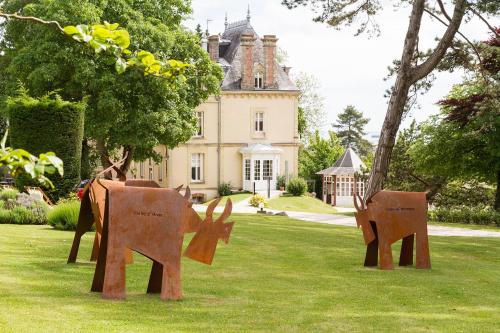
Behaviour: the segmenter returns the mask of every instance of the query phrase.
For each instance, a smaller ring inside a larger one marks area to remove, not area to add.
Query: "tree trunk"
[[[494,207],[495,210],[500,212],[500,170],[498,170],[497,173],[497,183],[495,200]]]
[[[120,170],[126,175],[128,172],[130,168],[130,166],[133,160],[134,148],[130,146],[124,146],[123,149],[123,157],[127,156],[125,160],[120,167]]]
[[[428,75],[439,63],[445,54],[459,28],[466,9],[467,0],[456,0],[453,16],[446,31],[440,39],[438,44],[430,56],[423,63],[416,66],[412,67],[413,58],[417,44],[421,21],[425,5],[425,0],[415,0],[413,4],[409,25],[405,39],[402,57],[395,84],[392,92],[374,160],[365,197],[366,201],[374,194],[382,189],[387,175],[392,152],[404,110],[408,97],[408,93],[411,86]]]
[[[405,39],[403,52],[400,66],[394,87],[392,92],[383,126],[381,132],[370,176],[367,190],[365,193],[365,201],[374,194],[382,189],[388,171],[390,160],[396,137],[401,121],[411,84],[411,64],[417,43],[425,2],[424,0],[416,0],[413,5],[409,25]]]
[[[107,169],[107,168],[111,167],[112,164],[110,163],[109,154],[104,140],[100,139],[99,138],[96,142],[96,146],[103,169]],[[104,174],[105,179],[112,179],[112,175],[111,171],[109,171]]]

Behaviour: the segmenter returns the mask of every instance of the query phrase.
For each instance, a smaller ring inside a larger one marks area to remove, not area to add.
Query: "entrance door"
[[[273,159],[255,159],[253,167],[255,187],[257,191],[267,191],[269,182],[271,190],[276,190],[276,182],[274,168],[275,168]]]

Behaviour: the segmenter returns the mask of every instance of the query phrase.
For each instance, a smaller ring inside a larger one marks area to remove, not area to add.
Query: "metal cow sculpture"
[[[373,195],[367,202],[366,207],[359,195],[359,205],[354,194],[354,204],[357,211],[355,215],[357,224],[362,230],[367,249],[364,266],[376,266],[380,256],[380,269],[394,269],[391,245],[402,238],[402,243],[399,266],[413,265],[413,252],[414,240],[416,236],[416,268],[431,269],[429,250],[427,223],[427,208],[426,193],[420,192],[402,192],[380,191]]]
[[[219,201],[214,202],[207,208],[207,218],[203,221],[191,206],[189,187],[184,197],[175,190],[159,188],[137,188],[110,185],[107,189],[106,210],[103,227],[102,239],[91,291],[102,292],[103,298],[114,299],[121,299],[125,297],[125,281],[126,249],[131,249],[153,260],[147,293],[161,293],[162,300],[179,300],[182,296],[180,266],[184,234],[196,232],[186,251],[185,256],[209,265],[212,262],[218,240],[222,238],[227,244],[234,223],[223,223],[231,215],[232,204],[229,199],[221,216],[213,223],[212,214]]]
[[[76,261],[81,239],[84,234],[91,229],[92,225],[95,225],[96,231],[90,261],[96,261],[98,256],[101,238],[104,214],[106,195],[106,187],[111,185],[116,186],[125,186],[140,187],[157,188],[161,187],[157,183],[151,180],[126,180],[126,175],[117,167],[123,160],[114,164],[110,167],[98,174],[84,189],[82,198],[78,221],[72,246],[68,259],[68,263],[75,263]],[[97,180],[99,176],[111,171],[116,170],[118,180]],[[131,251],[127,251],[127,263],[133,263],[133,256]],[[182,189],[182,185],[181,187],[176,190]]]

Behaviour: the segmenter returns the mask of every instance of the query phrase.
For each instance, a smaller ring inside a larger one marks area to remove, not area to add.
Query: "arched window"
[[[254,87],[257,89],[263,89],[264,87],[264,66],[258,63],[255,63],[254,66]]]

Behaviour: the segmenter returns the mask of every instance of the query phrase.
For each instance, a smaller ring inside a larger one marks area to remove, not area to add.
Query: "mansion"
[[[277,44],[278,40],[275,35],[258,36],[250,23],[250,12],[245,20],[229,24],[226,19],[224,32],[219,35],[212,35],[202,41],[202,45],[208,52],[212,60],[220,65],[224,72],[220,96],[212,96],[197,108],[198,131],[189,141],[171,150],[160,146],[156,149],[164,158],[162,163],[158,165],[148,162],[136,162],[130,167],[135,170],[133,178],[156,180],[163,187],[173,188],[182,184],[189,187],[196,196],[208,200],[216,196],[218,187],[221,183],[230,183],[233,190],[259,191],[266,190],[270,182],[271,189],[275,189],[278,176],[290,177],[298,174],[298,154],[299,144],[298,121],[298,101],[299,91],[289,77],[290,68],[280,66],[276,60]]]

